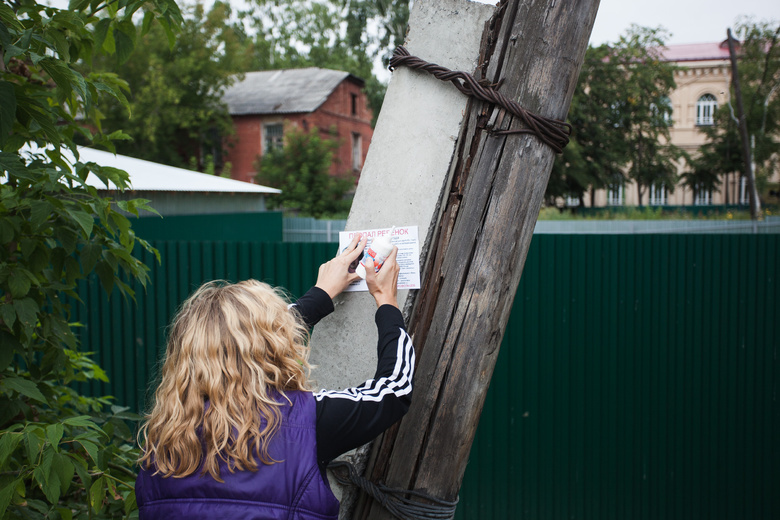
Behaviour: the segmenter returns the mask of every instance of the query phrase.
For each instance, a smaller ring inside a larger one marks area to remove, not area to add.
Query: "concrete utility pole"
[[[758,198],[751,156],[751,149],[750,140],[748,134],[746,116],[744,110],[739,77],[735,45],[735,41],[730,29],[727,29],[727,36],[732,72],[732,85],[733,83],[737,107],[738,124],[741,141],[741,149],[744,166],[745,175],[747,179],[750,198],[750,206],[751,218],[756,221],[759,217],[760,209],[760,202]]]
[[[420,490],[449,502],[457,498],[468,457],[554,159],[554,152],[536,137],[524,134],[496,135],[494,131],[523,128],[518,119],[495,105],[471,100],[452,161],[453,171],[449,188],[443,193],[441,218],[426,263],[423,286],[417,296],[409,323],[419,358],[412,409],[402,421],[375,444],[365,476],[393,488]],[[555,0],[510,0],[500,4],[483,37],[480,60],[475,76],[496,83],[503,81],[500,92],[535,114],[565,120],[598,6],[598,0],[565,1]],[[391,514],[365,496],[352,518],[391,520]],[[416,55],[426,60],[422,50]]]

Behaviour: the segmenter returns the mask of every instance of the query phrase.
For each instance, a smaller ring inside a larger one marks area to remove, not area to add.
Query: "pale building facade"
[[[676,89],[669,95],[672,108],[670,134],[671,142],[692,156],[696,155],[698,149],[706,140],[706,136],[700,129],[714,124],[714,113],[717,108],[728,103],[731,75],[728,45],[726,41],[718,43],[671,45],[663,48],[663,57],[666,61],[673,62],[679,67],[675,72]],[[746,182],[737,172],[724,178],[716,191],[696,190],[678,183],[672,192],[667,186],[653,186],[646,190],[643,196],[643,204],[651,206],[693,206],[749,204]],[[616,184],[606,189],[596,190],[595,207],[614,206],[637,206],[639,201],[636,184],[627,179],[623,184]],[[687,165],[681,160],[678,173],[682,174]],[[566,200],[567,204],[576,205],[578,200]],[[590,205],[590,197],[585,196],[586,205]]]

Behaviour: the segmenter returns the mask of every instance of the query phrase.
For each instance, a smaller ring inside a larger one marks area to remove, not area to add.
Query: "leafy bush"
[[[111,96],[126,103],[122,80],[114,74],[79,73],[72,67],[77,62],[86,67],[95,52],[114,54],[120,62],[130,56],[137,34],[131,18],[144,6],[146,27],[157,18],[171,35],[181,16],[173,0],[108,2],[73,0],[65,11],[26,0],[0,4],[0,164],[3,173],[0,182],[0,518],[97,518],[123,516],[135,510],[133,465],[137,455],[129,422],[137,418],[111,403],[110,398],[88,398],[79,394],[72,385],[92,379],[106,380],[105,374],[87,355],[78,352],[78,342],[69,322],[69,298],[78,302],[77,283],[94,272],[107,292],[134,297],[128,279],[146,284],[148,268],[131,254],[136,245],[151,251],[150,245],[134,236],[129,221],[118,209],[137,215],[140,210],[149,210],[144,200],[117,202],[100,196],[88,180],[95,177],[122,190],[128,186],[128,175],[123,171],[80,161],[74,137],[112,149],[114,140],[128,137],[121,132],[102,134],[97,103],[101,96]]]
[[[297,210],[301,216],[309,216],[317,218],[337,218],[349,211],[351,200],[346,195],[350,189],[354,189],[355,183],[353,178],[330,176],[330,170],[333,154],[339,147],[338,141],[321,137],[319,129],[313,128],[308,132],[293,127],[284,129],[284,146],[270,151],[256,162],[257,182],[283,190],[281,194],[275,196],[269,200],[269,206],[279,205],[288,210]]]

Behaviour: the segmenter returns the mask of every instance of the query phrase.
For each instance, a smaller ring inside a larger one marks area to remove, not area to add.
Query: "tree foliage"
[[[405,35],[409,12],[409,0],[314,0],[307,2],[288,0],[254,0],[251,9],[240,13],[241,18],[253,34],[254,54],[251,70],[266,70],[288,68],[319,67],[346,71],[366,81],[365,91],[375,118],[379,113],[386,88],[373,74],[373,64],[376,57],[381,56],[387,61],[394,47],[402,42]],[[377,31],[370,31],[369,27],[375,27]]]
[[[352,178],[334,177],[329,174],[333,154],[340,144],[335,140],[321,137],[319,129],[313,128],[308,133],[293,127],[285,131],[284,146],[270,151],[257,162],[256,167],[258,172],[257,179],[259,183],[281,189],[282,193],[271,200],[271,204],[280,205],[286,209],[298,211],[301,215],[319,218],[341,214],[349,210],[350,202],[345,196],[350,189],[355,188]]]
[[[76,64],[88,64],[96,54],[107,53],[124,62],[143,33],[130,20],[143,12],[144,29],[156,21],[172,36],[181,16],[173,0],[105,2],[98,0],[72,0],[66,11],[27,0],[0,4],[0,161],[3,177],[0,186],[0,515],[4,518],[100,518],[131,513],[135,508],[132,465],[137,455],[126,420],[134,418],[107,398],[84,398],[72,388],[73,383],[90,379],[105,380],[105,373],[80,351],[69,321],[70,302],[78,300],[76,284],[94,272],[109,294],[115,290],[129,298],[134,295],[133,283],[142,285],[147,281],[146,266],[131,255],[135,246],[152,249],[132,232],[130,222],[118,209],[135,214],[148,208],[143,200],[116,202],[103,197],[87,182],[91,176],[124,189],[128,180],[126,172],[79,160],[75,138],[112,149],[114,141],[126,137],[122,132],[103,133],[98,105],[104,95],[126,103],[123,81],[115,74],[77,71]]]
[[[780,22],[757,22],[744,18],[736,27],[736,36],[741,42],[738,53],[738,68],[748,131],[752,139],[753,160],[756,167],[756,179],[759,185],[763,184],[773,171],[777,171],[780,146],[778,139],[780,132]],[[707,142],[700,149],[684,176],[686,184],[693,187],[701,184],[709,190],[718,183],[720,178],[736,172],[743,176],[745,170],[740,151],[741,147],[733,90],[732,86],[729,103],[719,107],[715,115],[715,125],[698,128],[707,136]]]
[[[679,148],[669,143],[669,128],[671,117],[671,107],[668,96],[675,86],[673,77],[674,65],[660,59],[659,50],[664,44],[666,33],[661,29],[632,26],[615,44],[588,48],[570,110],[569,119],[574,129],[573,140],[577,142],[572,151],[557,159],[547,197],[548,201],[564,195],[576,196],[582,199],[585,192],[630,179],[636,183],[640,204],[647,188],[654,184],[663,184],[672,191],[677,181],[677,162],[683,155]]]
[[[179,167],[190,167],[194,161],[195,168],[204,171],[213,167],[207,159],[210,155],[217,164],[217,170],[221,169],[222,138],[233,133],[232,122],[222,98],[222,91],[249,68],[252,55],[251,43],[238,22],[231,22],[232,11],[229,4],[217,0],[208,11],[200,3],[186,9],[181,29],[171,43],[164,26],[151,26],[126,61],[120,64],[111,56],[95,61],[95,68],[120,74],[129,86],[129,103],[107,98],[102,106],[106,118],[103,124],[106,128],[121,129],[133,138],[117,144],[117,153]],[[142,32],[143,26],[139,19],[135,29]]]

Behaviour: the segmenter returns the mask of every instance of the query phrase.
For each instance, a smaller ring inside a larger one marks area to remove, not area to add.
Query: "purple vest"
[[[256,472],[245,471],[229,472],[224,463],[220,461],[220,476],[225,483],[216,482],[209,474],[202,475],[200,470],[184,478],[164,478],[150,470],[140,469],[136,484],[136,497],[142,519],[186,520],[207,519],[227,520],[235,518],[265,520],[334,520],[338,519],[339,503],[320,473],[317,463],[315,400],[310,392],[287,392],[293,406],[281,406],[282,420],[281,426],[269,445],[269,456],[281,462],[270,465],[259,464]]]

